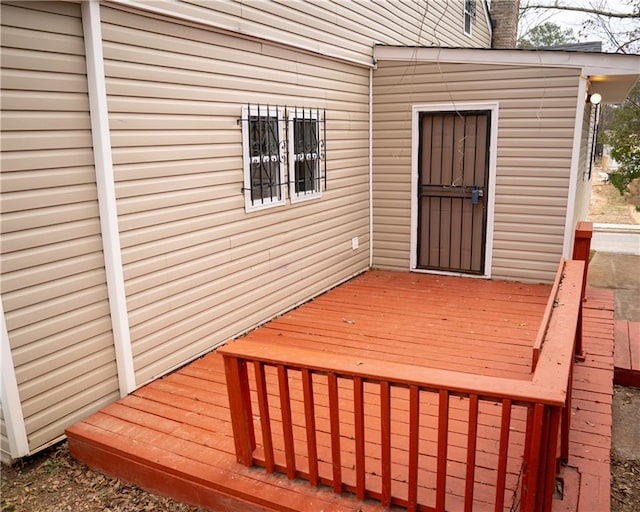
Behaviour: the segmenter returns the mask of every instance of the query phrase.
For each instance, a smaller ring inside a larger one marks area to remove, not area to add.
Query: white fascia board
[[[136,388],[124,280],[116,203],[115,182],[111,149],[101,30],[100,7],[99,0],[82,1],[82,16],[85,46],[89,102],[98,201],[108,295],[120,392],[120,396],[125,396]]]
[[[0,400],[8,436],[10,455],[14,459],[29,455],[28,440],[15,372],[15,371],[2,302],[0,299],[0,334],[1,344],[0,348],[1,392]]]
[[[422,47],[377,46],[374,49],[374,59],[379,60],[439,62],[455,63],[529,66],[581,68],[586,76],[597,75],[640,75],[640,56],[635,55],[615,54],[553,50],[495,49]]]

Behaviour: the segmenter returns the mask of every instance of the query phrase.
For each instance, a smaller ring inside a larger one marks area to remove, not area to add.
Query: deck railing
[[[224,359],[237,460],[246,466],[261,465],[269,472],[281,471],[291,479],[305,478],[313,485],[326,484],[337,493],[347,490],[361,499],[372,497],[386,506],[393,504],[416,510],[473,510],[480,479],[495,478],[495,495],[481,500],[492,503],[496,512],[519,502],[520,511],[550,511],[558,462],[568,456],[568,441],[572,368],[581,305],[584,261],[561,261],[536,353],[536,364],[530,380],[511,379],[435,369],[324,352],[274,343],[265,344],[242,338],[219,349]],[[479,431],[484,427],[479,419],[489,407],[499,415],[496,453],[491,461],[485,449],[479,449]],[[453,455],[449,442],[454,414],[458,423],[461,416],[466,425],[464,453]],[[399,400],[406,415],[405,435],[399,435],[395,420]],[[452,463],[461,466],[462,479],[449,475]],[[507,479],[519,478],[519,485],[512,482],[510,494],[505,496]],[[320,396],[327,416],[320,416]],[[425,478],[425,466],[432,468]],[[453,495],[446,490],[456,487]],[[403,449],[404,458],[397,455]]]

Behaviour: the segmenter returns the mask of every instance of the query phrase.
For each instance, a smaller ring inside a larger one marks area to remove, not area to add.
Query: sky
[[[572,29],[577,41],[593,41],[601,40],[605,44],[604,51],[614,51],[613,46],[607,42],[607,38],[604,32],[593,30],[587,32],[583,31],[583,23],[589,19],[589,15],[571,11],[554,10],[536,10],[525,15],[520,22],[520,33],[547,21],[555,23],[566,29]],[[630,0],[521,0],[521,7],[532,4],[539,5],[543,4],[550,5],[557,3],[561,5],[570,5],[591,8],[595,7],[603,10],[628,13],[633,12]],[[640,26],[640,19],[624,20],[609,19],[610,29],[615,33]],[[625,41],[624,36],[619,37]]]

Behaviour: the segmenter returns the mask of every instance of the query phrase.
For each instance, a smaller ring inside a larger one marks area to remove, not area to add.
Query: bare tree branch
[[[640,41],[640,37],[636,37],[636,38],[621,44],[617,47],[615,51],[616,53],[618,52],[627,53],[626,48]]]
[[[529,4],[522,9],[550,9],[570,11],[581,12],[610,18],[627,19],[639,18],[640,14],[639,12],[629,13],[622,13],[586,7],[563,5],[556,2],[550,5],[538,4]]]

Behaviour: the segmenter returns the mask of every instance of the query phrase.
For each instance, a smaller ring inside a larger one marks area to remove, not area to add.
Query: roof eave
[[[601,92],[606,103],[618,103],[624,100],[628,92],[640,77],[640,56],[634,55],[555,50],[496,49],[423,47],[375,45],[374,50],[374,60],[387,60],[421,62],[428,62],[523,66],[556,67],[580,69],[582,75],[589,78],[593,92]]]

